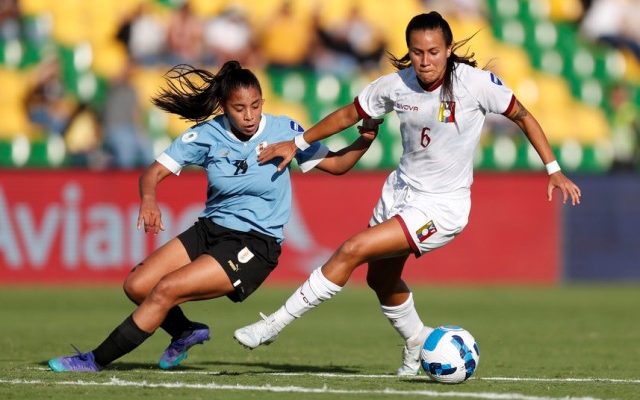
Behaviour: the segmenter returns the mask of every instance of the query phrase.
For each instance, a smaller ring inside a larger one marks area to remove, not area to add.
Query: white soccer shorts
[[[391,218],[397,218],[401,224],[406,237],[416,257],[445,245],[455,238],[464,228],[467,224],[471,203],[469,193],[458,194],[425,194],[416,192],[397,176],[395,170],[388,177],[383,187],[381,196],[373,211],[369,225],[374,226]]]

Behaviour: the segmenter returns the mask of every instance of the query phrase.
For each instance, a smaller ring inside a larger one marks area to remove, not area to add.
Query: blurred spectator
[[[609,103],[611,107],[610,121],[612,130],[612,140],[614,151],[614,160],[613,169],[627,170],[640,167],[640,117],[637,109],[631,98],[630,88],[624,84],[620,83],[613,86],[610,91],[609,98]]]
[[[35,81],[33,86],[26,96],[26,108],[28,116],[31,122],[49,134],[63,135],[71,117],[78,107],[77,102],[66,94],[62,79],[60,64],[58,57],[49,55],[38,65],[35,75]]]
[[[204,33],[205,53],[205,61],[210,64],[222,64],[227,61],[232,60],[236,60],[248,67],[259,65],[262,60],[254,43],[253,30],[243,9],[238,6],[231,5],[217,15],[205,22]]]
[[[19,39],[21,35],[21,22],[20,13],[17,0],[0,0],[0,39],[6,41]]]
[[[193,13],[188,1],[185,1],[171,16],[168,27],[167,38],[167,42],[168,64],[174,65],[181,64],[191,64],[193,65],[201,63],[203,52],[203,22],[198,16]]]
[[[584,36],[593,41],[599,41],[613,46],[617,48],[629,50],[640,60],[640,25],[637,20],[640,20],[640,1],[636,0],[593,0],[591,6],[586,12],[581,24],[581,31]]]
[[[347,17],[327,26],[318,25],[319,44],[325,48],[313,56],[314,67],[318,70],[332,73],[337,75],[350,76],[362,70],[374,70],[379,68],[381,58],[385,50],[385,44],[381,32],[373,25],[363,18],[358,6],[353,5]]]
[[[109,85],[103,112],[102,120],[104,136],[103,140],[104,148],[111,157],[110,166],[127,169],[150,164],[153,160],[152,147],[148,136],[143,127],[143,113],[137,92],[131,82],[133,67],[130,63],[121,72]]]
[[[164,52],[166,44],[166,32],[165,28],[155,15],[150,12],[148,3],[142,2],[133,13],[123,20],[118,29],[116,38],[126,46],[130,59],[140,64],[148,65],[160,62]]]
[[[277,67],[294,67],[307,64],[307,60],[310,49],[314,47],[314,41],[315,33],[313,28],[311,15],[303,12],[296,12],[291,1],[284,1],[273,16],[266,21],[260,32],[260,46],[266,61],[270,66]]]

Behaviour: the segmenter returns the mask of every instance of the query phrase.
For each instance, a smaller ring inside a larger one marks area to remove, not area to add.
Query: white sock
[[[317,268],[312,272],[310,276],[287,300],[284,305],[273,314],[275,321],[283,326],[287,325],[295,319],[300,317],[306,312],[314,308],[324,301],[329,299],[339,292],[343,288],[328,280],[322,273],[321,268]]]
[[[412,339],[418,336],[425,326],[421,320],[416,310],[414,305],[412,293],[409,293],[409,297],[403,304],[396,306],[389,306],[381,305],[381,309],[383,313],[389,320],[391,324],[398,332],[402,336],[405,341]]]

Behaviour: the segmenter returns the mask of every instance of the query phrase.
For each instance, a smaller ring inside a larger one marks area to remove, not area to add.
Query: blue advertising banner
[[[571,178],[582,188],[583,200],[579,207],[563,207],[564,227],[563,231],[564,265],[564,281],[619,281],[640,280],[640,176],[632,173],[621,173],[602,176],[577,176]]]

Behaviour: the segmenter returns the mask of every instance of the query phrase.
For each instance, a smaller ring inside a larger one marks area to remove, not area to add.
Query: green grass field
[[[414,287],[416,305],[424,320],[431,325],[458,324],[469,330],[478,341],[481,351],[479,367],[474,378],[460,385],[444,385],[430,382],[423,376],[403,380],[392,376],[400,361],[402,342],[381,313],[372,292],[365,288],[350,285],[339,296],[295,322],[270,346],[250,351],[239,346],[232,338],[233,329],[258,319],[258,311],[271,312],[287,297],[292,288],[263,288],[243,304],[235,304],[225,299],[189,304],[184,307],[190,317],[213,327],[214,340],[191,350],[189,358],[176,371],[164,372],[155,367],[159,356],[168,343],[168,336],[160,330],[139,348],[98,374],[61,374],[46,370],[46,359],[72,352],[71,343],[86,351],[92,349],[134,309],[118,287],[96,288],[0,287],[0,399],[141,399],[174,398],[203,399],[359,399],[436,398],[533,400],[550,399],[640,399],[640,286],[587,286],[552,288],[520,287]]]

